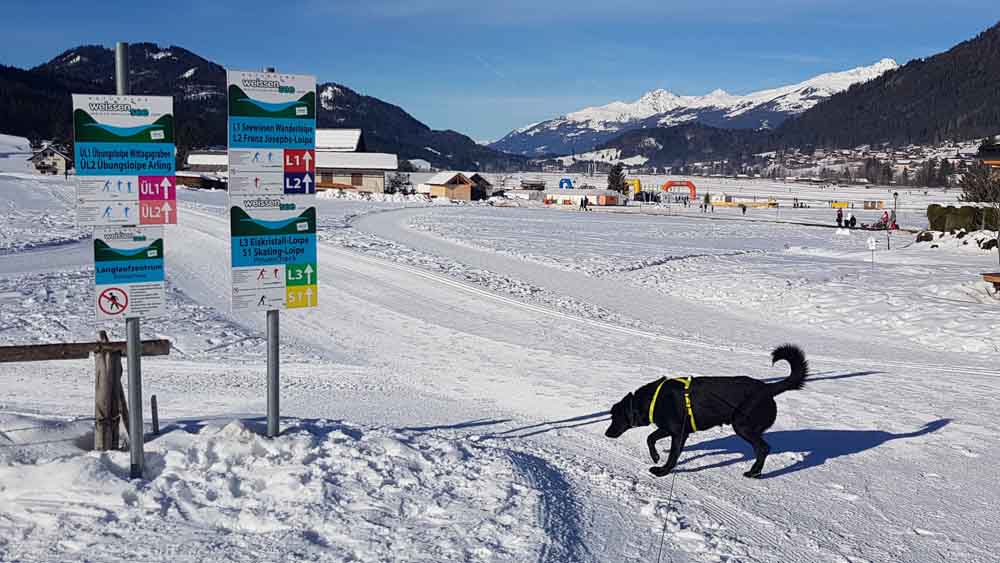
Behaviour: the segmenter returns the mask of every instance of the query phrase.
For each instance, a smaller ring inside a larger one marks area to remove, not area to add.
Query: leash
[[[665,515],[656,562],[660,563],[661,559],[664,541],[668,522]],[[671,483],[668,495],[668,501],[667,505],[668,513],[673,504],[674,496],[674,486],[676,482],[677,472],[675,471],[672,476]],[[686,435],[688,417],[683,417],[684,419],[681,436]],[[678,455],[677,462],[679,466],[680,458]]]

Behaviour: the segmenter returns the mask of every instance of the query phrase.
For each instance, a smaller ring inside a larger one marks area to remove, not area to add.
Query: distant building
[[[211,189],[226,189],[228,184],[228,152],[221,150],[195,150],[188,153],[185,160],[185,169],[176,171],[176,182],[180,185],[194,188]]]
[[[993,167],[1000,167],[1000,142],[994,139],[994,142],[981,145],[977,154],[977,158],[986,165]]]
[[[385,173],[398,170],[398,159],[396,154],[368,152],[362,130],[358,129],[316,129],[316,186],[318,190],[329,189],[356,190],[360,192],[381,193],[385,192]]]
[[[228,170],[228,155],[227,151],[204,150],[196,150],[188,153],[185,161],[186,169],[195,172],[210,172],[214,173],[225,172]]]
[[[481,200],[486,199],[493,195],[494,191],[494,186],[485,177],[478,173],[473,173],[467,176],[473,184],[471,196],[472,200]]]
[[[421,159],[409,159],[408,161],[415,171],[420,172],[427,172],[431,171],[432,167],[429,161]]]
[[[612,190],[590,189],[559,189],[545,192],[544,203],[548,205],[557,205],[564,206],[579,207],[582,199],[586,197],[588,201],[588,205],[595,206],[615,206],[624,204],[624,199],[621,193]]]
[[[468,176],[459,172],[439,172],[428,177],[413,179],[417,192],[427,194],[433,198],[443,198],[458,201],[471,201],[473,188],[475,184]]]
[[[73,164],[73,158],[67,155],[68,151],[56,147],[50,144],[45,146],[33,153],[29,160],[40,174],[64,175],[68,169],[72,168]]]
[[[334,152],[317,150],[316,157],[317,189],[346,189],[364,192],[383,193],[385,189],[385,173],[398,170],[398,162],[396,154],[352,152]]]
[[[316,151],[335,152],[368,152],[365,142],[362,129],[316,129],[316,143],[315,147]]]

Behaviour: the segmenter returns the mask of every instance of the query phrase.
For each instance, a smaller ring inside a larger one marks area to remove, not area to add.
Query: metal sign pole
[[[142,478],[144,461],[144,433],[142,411],[141,369],[141,353],[140,322],[139,318],[126,318],[127,342],[127,357],[129,396],[129,418],[128,425],[131,462],[130,469],[130,475],[132,479]]]
[[[278,436],[279,432],[279,372],[280,368],[279,353],[279,310],[267,310],[267,324],[266,332],[267,338],[267,435],[271,438]]]
[[[130,453],[130,478],[142,478],[144,461],[144,434],[142,410],[140,318],[126,318],[128,379],[129,393],[129,418],[128,422]],[[129,95],[129,75],[128,42],[117,42],[115,52],[116,84],[116,94],[122,96]]]

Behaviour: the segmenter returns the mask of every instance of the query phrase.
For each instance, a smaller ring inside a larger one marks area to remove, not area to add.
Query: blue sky
[[[321,81],[335,81],[400,106],[435,129],[454,129],[478,139],[496,139],[514,128],[587,106],[634,99],[652,88],[666,88],[678,94],[702,94],[719,87],[737,94],[799,81],[816,74],[866,65],[888,56],[903,62],[933,54],[971,37],[1000,20],[1000,3],[995,0],[608,0],[597,3],[567,0],[510,0],[506,2],[455,0],[357,0],[350,2],[318,0],[261,1],[179,0],[148,2],[109,0],[90,2],[3,0],[0,22],[0,63],[29,68],[79,44],[112,44],[118,40],[180,45],[229,68],[252,69],[273,65],[283,71],[315,74]]]

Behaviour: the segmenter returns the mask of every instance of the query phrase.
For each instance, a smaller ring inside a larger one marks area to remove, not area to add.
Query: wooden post
[[[155,394],[151,396],[151,407],[152,429],[154,435],[159,435],[160,431],[159,429],[158,410],[157,398]]]
[[[117,427],[119,422],[116,395],[116,383],[121,375],[120,354],[109,351],[97,351],[95,355],[95,410],[94,449],[98,451],[105,451],[116,448],[118,444],[118,436]],[[109,343],[107,332],[102,330],[99,334],[99,343]]]
[[[120,435],[120,429],[124,427],[126,436],[128,433],[128,406],[124,390],[121,379],[123,375],[122,364],[122,353],[114,350],[111,354],[113,363],[115,367],[114,379],[115,391],[114,403],[118,417],[115,423],[115,436],[117,439]],[[121,443],[120,441],[115,443]]]

